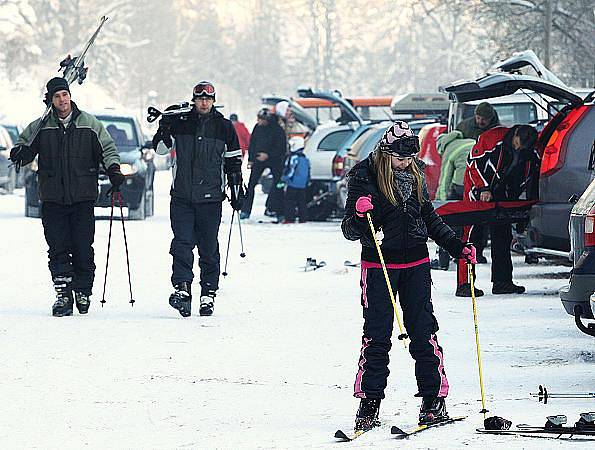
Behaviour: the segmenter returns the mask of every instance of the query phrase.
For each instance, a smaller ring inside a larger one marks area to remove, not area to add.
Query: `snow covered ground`
[[[0,448],[348,448],[370,446],[381,448],[559,448],[569,443],[526,437],[494,437],[475,434],[481,419],[471,300],[454,297],[455,271],[434,273],[433,296],[451,389],[448,405],[451,415],[469,415],[467,421],[437,429],[398,443],[391,439],[388,427],[372,431],[354,443],[336,444],[333,435],[337,428],[350,429],[358,402],[352,396],[362,326],[357,269],[344,267],[344,260],[357,261],[360,245],[343,240],[338,223],[294,225],[258,224],[265,197],[258,195],[253,220],[243,225],[247,257],[240,260],[239,235],[234,229],[228,279],[222,279],[214,317],[182,319],[168,304],[170,272],[168,198],[169,173],[157,173],[155,216],[143,222],[127,222],[135,306],[130,308],[121,227],[114,228],[114,232],[105,308],[100,307],[109,221],[98,221],[95,246],[97,269],[93,302],[89,315],[53,319],[50,312],[53,299],[41,221],[24,217],[24,192],[0,196],[0,252],[3,269],[0,273]],[[564,413],[574,423],[580,412],[595,410],[595,400],[552,400],[545,406],[528,396],[541,382],[552,391],[595,392],[595,340],[580,333],[563,310],[556,290],[565,283],[570,268],[554,265],[528,266],[515,257],[515,280],[529,288],[525,296],[487,296],[477,299],[485,383],[489,411],[518,423],[543,424],[546,415]],[[380,415],[386,424],[415,424],[418,409],[412,359],[398,340],[391,351],[391,377]],[[298,269],[309,256],[326,261],[326,268],[306,273]],[[219,241],[224,255],[231,211],[226,207]],[[489,292],[489,267],[479,266],[478,285]]]

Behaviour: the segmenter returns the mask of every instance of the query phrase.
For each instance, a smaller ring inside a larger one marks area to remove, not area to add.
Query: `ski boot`
[[[449,418],[446,410],[445,399],[442,397],[437,397],[430,396],[426,397],[423,397],[419,415],[419,425],[437,423]]]
[[[62,276],[58,276],[53,279],[54,287],[56,294],[56,300],[52,308],[52,315],[56,317],[71,316],[73,313],[73,298],[71,288],[72,277]]]
[[[465,283],[458,286],[457,287],[456,291],[455,296],[460,297],[471,297],[471,287],[470,283]],[[474,290],[475,296],[476,297],[480,297],[484,295],[484,291],[478,288],[476,286]]]
[[[372,428],[380,426],[380,422],[378,418],[379,414],[379,406],[382,399],[372,399],[362,398],[356,416],[354,429],[355,433],[359,431],[364,432],[371,430]]]
[[[186,282],[181,282],[174,286],[175,291],[170,295],[169,299],[169,303],[174,309],[178,310],[182,317],[189,317],[191,314],[191,302],[192,298],[191,293],[191,287],[190,283]]]
[[[199,312],[200,316],[210,316],[213,314],[214,310],[215,292],[210,292],[206,294],[200,296],[200,305]]]
[[[75,304],[77,309],[80,314],[87,314],[90,306],[90,296],[81,292],[74,291],[74,296]]]
[[[493,282],[492,293],[495,294],[523,294],[525,291],[525,287],[518,285],[513,284],[515,283],[509,282]]]

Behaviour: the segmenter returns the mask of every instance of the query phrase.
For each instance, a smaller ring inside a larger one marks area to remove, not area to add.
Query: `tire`
[[[147,191],[143,190],[140,201],[137,208],[133,209],[129,208],[128,219],[131,220],[145,220],[146,216],[146,192]]]

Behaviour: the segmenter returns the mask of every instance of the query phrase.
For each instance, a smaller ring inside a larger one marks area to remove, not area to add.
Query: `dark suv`
[[[123,206],[128,208],[128,220],[142,220],[153,215],[154,207],[153,181],[155,172],[154,157],[154,152],[151,147],[151,141],[143,142],[143,135],[138,121],[133,115],[107,110],[93,114],[104,126],[113,139],[119,152],[121,161],[121,171],[127,177],[121,188]],[[25,204],[25,216],[40,218],[40,203],[38,195],[38,189],[36,160],[31,165],[26,177]],[[111,200],[106,194],[111,185],[106,174],[100,172],[99,179],[99,194],[95,207],[111,207]]]
[[[584,99],[572,90],[564,85],[533,76],[502,72],[495,72],[473,81],[456,82],[441,89],[457,102],[466,102],[504,96],[517,92],[537,94],[542,101],[547,101],[548,109],[553,109],[556,113],[545,125],[539,136],[536,147],[542,158],[540,173],[539,192],[539,201],[531,208],[529,224],[525,235],[519,238],[526,254],[534,258],[541,256],[556,256],[569,257],[570,243],[568,224],[572,207],[594,177],[593,156],[593,142],[595,138],[595,110],[593,106],[593,92]],[[527,95],[533,100],[533,95]]]

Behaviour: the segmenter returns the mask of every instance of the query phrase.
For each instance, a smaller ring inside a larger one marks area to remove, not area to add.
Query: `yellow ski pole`
[[[477,310],[475,293],[474,282],[474,276],[471,263],[467,263],[468,271],[468,275],[470,284],[473,309],[474,324],[477,355],[479,375],[480,387],[481,392],[482,410],[479,412],[484,414],[484,421],[486,414],[488,411],[485,406],[485,397],[483,381],[482,363],[481,361],[479,336],[477,314]]]
[[[405,348],[407,347],[406,342],[408,336],[404,331],[394,294],[388,275],[387,269],[379,243],[377,239],[376,233],[371,217],[370,213],[367,212],[366,214],[380,260],[389,293],[393,306],[399,329],[400,333],[398,337],[399,340],[402,340]]]

